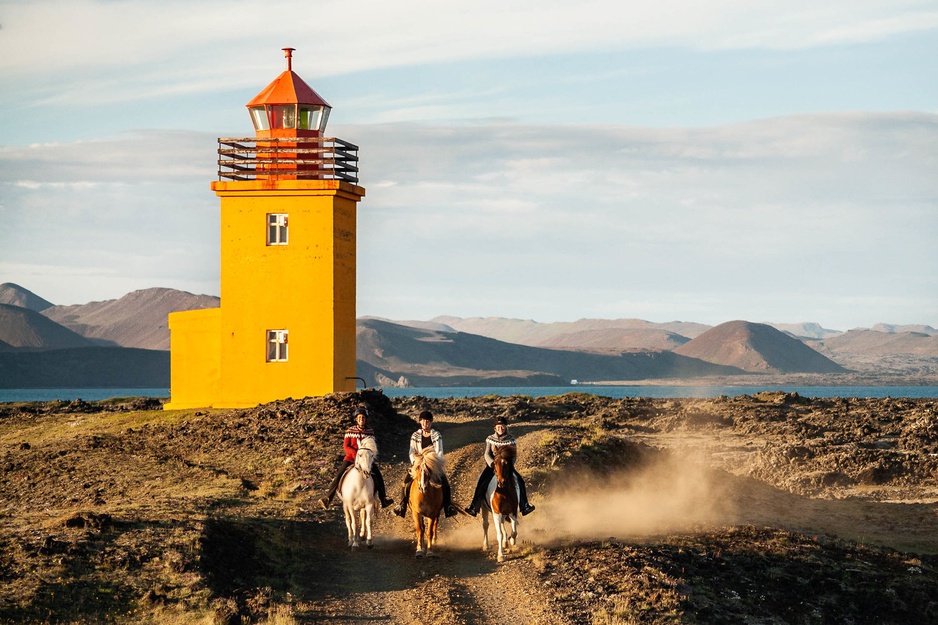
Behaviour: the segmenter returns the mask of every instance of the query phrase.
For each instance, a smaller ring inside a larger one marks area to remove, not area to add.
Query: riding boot
[[[447,477],[443,474],[442,479],[442,484],[443,506],[444,513],[447,518],[457,515],[457,510],[453,505],[451,495],[451,488]]]
[[[534,511],[535,507],[528,502],[525,483],[523,479],[515,469],[514,474],[515,478],[519,487],[519,506],[522,516],[524,516]]]
[[[393,499],[387,497],[385,485],[383,478],[377,464],[372,464],[372,475],[375,484],[375,488],[382,506],[382,508],[387,507],[394,503]]]
[[[489,483],[494,473],[494,468],[487,466],[480,475],[478,479],[471,505],[465,511],[472,516],[476,516],[484,502],[485,494]]]
[[[402,488],[402,496],[401,501],[398,506],[394,508],[393,513],[400,517],[405,518],[406,510],[409,500],[409,496],[412,480],[406,480]]]
[[[337,490],[340,480],[346,471],[353,463],[344,459],[339,467],[339,468],[330,485],[326,495],[319,499],[319,504],[325,509],[327,510]]]

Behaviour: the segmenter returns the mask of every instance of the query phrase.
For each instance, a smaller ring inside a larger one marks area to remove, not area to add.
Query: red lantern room
[[[256,133],[257,138],[294,137],[322,137],[325,129],[331,109],[330,105],[300,78],[292,69],[292,53],[295,48],[283,48],[287,62],[287,69],[247,104]]]

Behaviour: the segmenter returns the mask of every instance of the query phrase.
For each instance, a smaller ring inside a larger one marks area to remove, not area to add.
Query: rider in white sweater
[[[413,466],[417,455],[427,448],[432,446],[438,457],[442,459],[444,455],[441,433],[432,428],[433,416],[430,411],[422,411],[418,418],[421,427],[410,437],[409,458]],[[409,471],[405,474],[401,503],[392,511],[400,517],[404,517],[409,499],[410,489],[413,479]],[[451,487],[444,473],[442,483],[444,512],[446,517],[451,517],[458,513],[453,505],[451,497]]]

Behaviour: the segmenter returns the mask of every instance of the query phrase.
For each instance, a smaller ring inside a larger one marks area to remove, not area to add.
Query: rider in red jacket
[[[327,510],[335,494],[341,479],[348,467],[354,464],[360,443],[364,437],[375,437],[374,431],[367,425],[367,410],[363,408],[357,408],[354,414],[355,425],[348,428],[344,435],[343,442],[344,458],[332,482],[326,495],[319,499],[319,504]],[[375,484],[375,488],[383,508],[389,506],[395,502],[386,496],[385,483],[376,462],[372,466],[372,475]]]

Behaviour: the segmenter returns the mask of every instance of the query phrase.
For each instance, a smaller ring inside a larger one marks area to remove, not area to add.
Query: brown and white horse
[[[497,562],[504,562],[504,553],[509,544],[516,545],[520,492],[514,476],[513,466],[517,451],[513,445],[501,446],[496,452],[493,467],[495,473],[487,489],[485,504],[482,508],[483,550],[487,551],[489,547],[488,535],[489,513],[492,513],[495,527],[498,551]],[[504,523],[510,524],[510,534],[505,530]]]
[[[435,556],[432,550],[436,543],[439,518],[443,507],[442,479],[445,469],[445,460],[435,452],[433,448],[428,447],[418,454],[410,470],[413,481],[410,490],[409,503],[416,533],[416,557]]]
[[[372,465],[377,454],[377,446],[373,437],[366,437],[360,442],[354,465],[348,469],[340,484],[338,493],[343,505],[348,534],[348,545],[353,548],[359,547],[362,540],[370,550],[373,546],[373,538],[372,534],[373,516],[376,504],[376,497],[373,477],[371,475]]]

